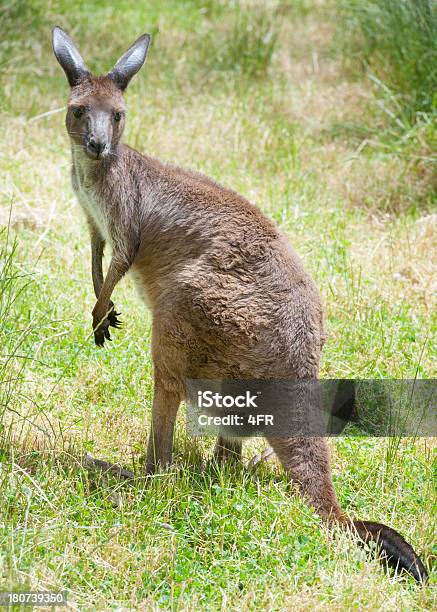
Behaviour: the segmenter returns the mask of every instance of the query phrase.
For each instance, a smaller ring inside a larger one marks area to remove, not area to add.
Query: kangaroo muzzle
[[[112,127],[110,119],[106,114],[100,113],[95,117],[90,117],[90,121],[89,130],[85,137],[84,145],[86,154],[93,160],[97,160],[106,157],[109,153],[111,149],[112,133]]]

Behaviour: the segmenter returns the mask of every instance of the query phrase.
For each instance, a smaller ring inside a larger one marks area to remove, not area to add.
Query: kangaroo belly
[[[130,275],[134,282],[137,293],[139,297],[153,313],[153,304],[150,292],[147,287],[147,283],[145,282],[142,274],[138,267],[133,266],[130,271]]]

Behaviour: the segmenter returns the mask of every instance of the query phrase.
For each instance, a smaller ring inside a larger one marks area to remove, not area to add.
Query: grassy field
[[[389,575],[343,534],[325,531],[316,515],[294,493],[274,461],[250,470],[243,466],[215,466],[211,461],[212,438],[195,442],[186,435],[182,410],[176,435],[174,468],[146,485],[127,486],[89,472],[80,464],[84,451],[140,470],[144,458],[151,403],[150,318],[127,277],[115,291],[114,301],[123,315],[124,328],[113,334],[114,342],[100,351],[93,344],[91,330],[92,290],[87,229],[70,187],[70,149],[62,119],[68,85],[50,50],[50,28],[57,23],[71,33],[91,69],[105,72],[137,36],[147,30],[154,36],[147,63],[127,92],[128,115],[125,141],[145,152],[202,171],[245,195],[278,223],[307,264],[323,294],[329,334],[322,361],[322,377],[393,378],[435,378],[436,213],[435,208],[435,104],[420,94],[402,98],[403,79],[384,81],[388,68],[374,55],[354,12],[338,10],[340,3],[309,0],[290,2],[224,2],[209,0],[150,0],[146,3],[50,0],[10,1],[0,4],[0,100],[2,105],[0,127],[0,412],[2,417],[0,479],[0,590],[19,588],[67,590],[72,609],[306,609],[435,610],[435,571],[422,589],[407,578]],[[381,521],[399,530],[420,553],[430,570],[436,551],[435,479],[432,474],[434,441],[342,438],[331,442],[334,479],[340,502],[350,515]],[[257,440],[245,444],[245,460],[264,446]],[[417,92],[429,87],[418,79]]]

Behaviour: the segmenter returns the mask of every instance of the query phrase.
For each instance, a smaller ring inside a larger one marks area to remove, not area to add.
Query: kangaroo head
[[[70,94],[67,107],[66,124],[68,133],[73,144],[80,147],[91,160],[100,160],[114,153],[124,129],[126,107],[123,98],[123,93],[133,76],[139,71],[145,60],[151,36],[145,34],[138,38],[107,75],[98,77],[91,75],[71,38],[60,27],[55,27],[52,32],[52,43],[55,56],[66,74],[70,87]]]

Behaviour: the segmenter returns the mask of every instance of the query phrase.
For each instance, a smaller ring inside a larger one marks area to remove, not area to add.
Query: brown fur
[[[71,89],[66,122],[72,144],[73,166],[73,185],[87,217],[91,233],[93,278],[97,301],[93,311],[93,325],[98,343],[109,337],[109,326],[118,324],[110,297],[117,282],[131,270],[139,291],[151,309],[153,317],[152,350],[154,369],[154,393],[152,423],[147,456],[148,473],[171,463],[173,431],[178,408],[185,395],[185,379],[262,379],[317,378],[321,353],[325,338],[321,301],[316,286],[285,238],[260,210],[244,198],[201,174],[163,163],[120,143],[125,118],[116,124],[113,119],[106,121],[105,139],[110,149],[106,156],[96,161],[88,157],[85,145],[101,116],[112,117],[115,111],[125,111],[121,91],[111,77],[91,77],[82,66],[83,79]],[[287,473],[298,484],[304,496],[323,518],[351,525],[338,505],[332,483],[327,444],[323,438],[270,438],[270,442]],[[241,454],[241,442],[219,438],[216,451],[219,458]],[[102,257],[105,240],[112,246],[112,257],[105,280],[102,271]],[[82,117],[76,119],[72,113],[78,105],[88,109]],[[368,530],[359,522],[360,538],[367,539]]]

